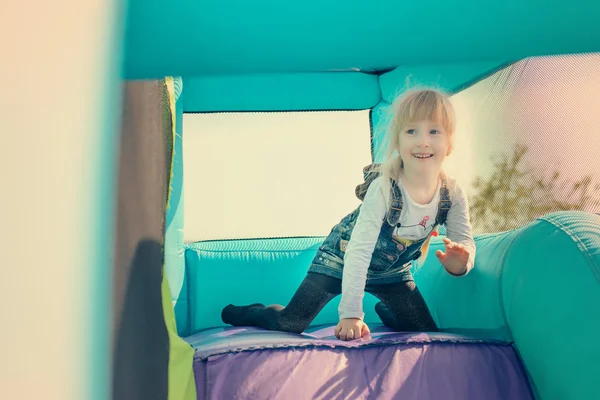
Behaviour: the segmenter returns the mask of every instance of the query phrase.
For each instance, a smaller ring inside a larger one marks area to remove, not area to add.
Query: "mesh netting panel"
[[[600,211],[600,169],[597,164],[600,151],[600,54],[534,58],[521,61],[495,74],[454,96],[458,111],[459,129],[457,136],[457,154],[449,157],[447,170],[459,177],[470,197],[471,219],[476,233],[501,231],[520,227],[548,212],[568,210]]]

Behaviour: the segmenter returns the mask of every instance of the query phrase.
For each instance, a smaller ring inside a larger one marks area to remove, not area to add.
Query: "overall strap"
[[[372,182],[380,175],[378,169],[381,164],[371,164],[363,168],[364,183],[357,185],[355,190],[355,194],[359,200],[363,201],[369,187]]]
[[[442,183],[440,189],[440,200],[438,206],[438,212],[436,218],[436,225],[440,225],[445,224],[447,217],[448,212],[450,209],[452,204],[450,198],[449,194],[449,190],[447,186],[447,180],[445,174],[442,173]]]
[[[378,170],[381,164],[371,164],[363,168],[364,182],[356,186],[355,190],[355,194],[359,200],[363,201],[369,187],[373,181],[381,175]],[[398,186],[396,181],[394,179],[390,179],[391,188],[390,191],[390,197],[392,209],[401,211],[402,207],[402,199],[401,192]]]
[[[390,225],[394,226],[399,224],[401,214],[403,206],[403,201],[401,191],[396,181],[390,178],[390,204],[389,208],[387,212],[386,220]]]

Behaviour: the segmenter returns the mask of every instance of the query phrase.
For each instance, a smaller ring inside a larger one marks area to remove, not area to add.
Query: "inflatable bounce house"
[[[36,246],[39,259],[26,268],[6,270],[5,314],[23,338],[5,335],[5,382],[0,387],[6,399],[205,400],[212,399],[491,399],[600,400],[600,173],[596,163],[600,152],[600,3],[586,0],[543,2],[509,0],[485,4],[472,1],[261,1],[135,1],[80,4],[65,12],[48,7],[35,39],[5,32],[32,51],[26,55],[8,43],[9,74],[20,82],[7,107],[4,129],[22,133],[9,148],[27,149],[5,163],[9,187],[22,194],[8,207],[30,217],[24,222],[12,211],[6,226],[24,230],[9,242],[7,265],[19,265]],[[383,325],[375,311],[376,298],[365,293],[363,308],[372,336],[347,342],[335,338],[339,297],[331,301],[304,332],[298,334],[223,324],[220,311],[228,304],[287,304],[328,232],[341,218],[360,204],[353,189],[363,181],[363,167],[382,159],[378,149],[386,130],[391,104],[404,90],[421,84],[449,92],[458,120],[455,149],[443,168],[466,189],[477,252],[473,269],[463,278],[448,274],[433,253],[445,246],[443,225],[424,262],[413,262],[413,275],[440,332],[396,332]],[[15,179],[13,167],[18,160],[23,175]],[[23,240],[30,231],[42,234],[33,241]],[[18,19],[9,11],[5,27]]]

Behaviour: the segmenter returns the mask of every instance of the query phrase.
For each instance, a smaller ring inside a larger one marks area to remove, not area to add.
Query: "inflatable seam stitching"
[[[348,350],[353,349],[409,345],[418,344],[436,345],[441,344],[452,344],[478,346],[491,346],[513,347],[512,342],[496,340],[472,339],[451,339],[438,339],[422,342],[406,340],[392,340],[371,344],[359,344],[355,346],[337,346],[333,344],[304,342],[296,343],[267,344],[244,346],[221,350],[217,350],[209,352],[196,348],[195,360],[204,361],[212,357],[228,354],[266,350],[285,349],[341,349]]]

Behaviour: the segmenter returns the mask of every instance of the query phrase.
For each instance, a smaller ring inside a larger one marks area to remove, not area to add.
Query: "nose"
[[[418,142],[420,146],[425,147],[429,147],[429,143],[430,139],[428,134],[424,133],[419,135],[419,139]]]

